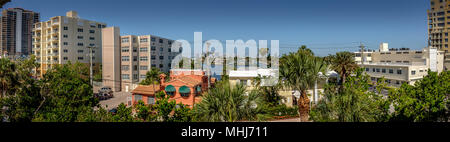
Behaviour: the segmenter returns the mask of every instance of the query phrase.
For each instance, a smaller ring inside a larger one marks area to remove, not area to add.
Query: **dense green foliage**
[[[233,86],[226,82],[221,82],[217,84],[216,83],[216,87],[209,90],[203,97],[201,102],[195,106],[194,114],[197,121],[203,121],[222,122],[226,121],[231,122],[242,120],[256,120],[256,115],[260,112],[262,97],[255,92],[251,92],[247,94],[244,85],[239,85]]]
[[[324,98],[313,108],[310,114],[311,118],[310,119],[316,122],[367,122],[386,121],[386,116],[388,113],[389,105],[386,100],[382,98],[382,95],[377,94],[373,92],[369,91],[369,86],[370,76],[363,74],[363,69],[359,69],[355,72],[355,76],[349,76],[346,81],[343,85],[345,86],[343,90],[339,91],[339,87],[333,84],[330,84],[325,87],[324,94]],[[380,81],[377,86],[379,90],[384,87],[383,81]]]
[[[307,46],[302,46],[297,52],[288,54],[289,55],[283,55],[280,60],[280,77],[283,81],[282,84],[286,87],[291,88],[289,89],[300,91],[301,95],[298,101],[299,112],[301,121],[308,121],[309,112],[310,108],[310,100],[307,95],[307,90],[312,88],[319,78],[319,72],[323,72],[327,67],[326,63],[322,58],[314,56],[314,53],[309,49],[305,47]]]
[[[395,111],[392,115],[391,121],[400,121],[423,122],[448,121],[450,120],[449,113],[449,107],[450,103],[449,99],[450,95],[450,71],[443,72],[439,74],[435,72],[428,71],[428,75],[421,80],[417,81],[414,86],[404,84],[398,89],[390,93],[389,100],[394,103]]]

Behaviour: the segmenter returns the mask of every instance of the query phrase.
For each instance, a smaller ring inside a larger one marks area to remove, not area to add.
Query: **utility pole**
[[[364,55],[364,51],[365,47],[361,41],[360,43],[360,47],[359,45],[361,52],[361,60],[363,66],[365,61]]]
[[[96,48],[97,47],[91,46],[87,46],[88,50],[89,48],[89,52],[90,64],[89,62],[90,66],[90,82],[92,86],[94,86],[93,83],[93,60],[92,62],[93,58],[93,55],[92,50]]]

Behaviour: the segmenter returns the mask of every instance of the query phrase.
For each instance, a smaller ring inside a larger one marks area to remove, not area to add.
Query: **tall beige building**
[[[427,72],[429,69],[434,72],[442,72],[444,69],[444,51],[440,51],[436,48],[430,47],[425,48],[421,50],[411,50],[406,48],[394,49],[395,48],[389,49],[387,43],[382,43],[379,51],[366,51],[361,54],[361,52],[355,52],[355,60],[361,68],[365,68],[366,73],[371,76],[371,80],[374,82],[383,77],[385,78],[388,85],[391,86],[398,87],[405,83],[412,85],[417,81],[421,79],[428,74]]]
[[[75,63],[76,62],[84,63],[88,65],[90,62],[90,55],[89,57],[90,50],[86,47],[97,47],[92,50],[93,58],[94,72],[98,71],[100,66],[102,57],[101,47],[101,29],[106,27],[106,24],[98,22],[81,19],[78,16],[77,12],[73,11],[68,11],[65,16],[60,16],[52,17],[49,21],[41,22],[34,24],[33,47],[33,52],[41,66],[36,71],[38,75],[42,76],[50,68],[57,64],[65,64],[69,62]]]
[[[447,0],[431,0],[431,9],[427,10],[428,16],[428,28],[429,42],[430,46],[435,47],[446,53],[445,58],[444,69],[446,70],[450,70],[450,62],[449,43],[450,21],[450,2],[447,2]]]
[[[146,78],[146,73],[153,67],[158,68],[163,72],[170,72],[172,60],[181,52],[179,51],[171,51],[171,46],[174,41],[172,40],[151,35],[146,35],[138,36],[132,35],[120,36],[120,30],[116,27],[111,27],[103,29],[103,60],[103,85],[115,88],[116,91],[119,90],[117,87],[120,81],[120,90],[123,91],[128,92],[137,87],[140,82]],[[120,41],[116,40],[120,37]],[[120,71],[120,79],[118,76]]]

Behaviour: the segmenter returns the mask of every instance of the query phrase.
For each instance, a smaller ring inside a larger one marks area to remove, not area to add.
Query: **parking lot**
[[[127,102],[128,97],[131,97],[131,93],[129,92],[114,92],[113,94],[114,97],[107,100],[104,100],[100,101],[100,103],[103,108],[110,109],[117,107],[118,105],[122,103],[126,104]]]

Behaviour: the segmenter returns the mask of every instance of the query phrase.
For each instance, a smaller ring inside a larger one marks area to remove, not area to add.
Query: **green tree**
[[[164,121],[162,122],[170,121],[170,113],[172,112],[176,105],[176,102],[174,101],[169,101],[170,97],[167,95],[162,91],[156,94],[157,99],[156,103],[156,107],[155,105],[158,114],[159,120]]]
[[[261,112],[259,103],[260,104],[262,100],[259,94],[255,92],[251,92],[246,95],[245,87],[241,85],[232,86],[227,82],[218,82],[215,88],[210,89],[204,96],[201,102],[195,106],[194,113],[196,120],[204,122],[206,121],[217,122],[232,122],[240,120],[256,120],[257,115]]]
[[[160,79],[160,75],[163,73],[157,68],[152,67],[151,70],[146,73],[146,78],[139,84],[142,85],[153,85],[153,89],[156,90],[156,83],[158,83],[159,85]]]
[[[31,121],[35,111],[41,100],[40,93],[40,82],[32,77],[32,69],[33,69],[39,66],[35,61],[35,57],[31,55],[31,58],[23,60],[19,60],[15,63],[9,62],[8,64],[8,59],[4,60],[6,58],[0,59],[3,65],[14,67],[5,70],[5,68],[1,68],[0,71],[3,74],[7,74],[11,75],[5,80],[15,80],[7,83],[8,88],[7,95],[0,99],[0,108],[6,107],[7,108],[4,112],[4,116],[8,116],[8,121],[14,122],[19,121],[24,122]],[[10,72],[14,71],[14,73]]]
[[[17,66],[7,58],[0,58],[0,84],[1,94],[0,98],[2,98],[9,94],[14,94],[15,90],[15,85],[18,84],[18,80],[16,72],[17,68]]]
[[[417,81],[414,86],[406,84],[404,84],[398,89],[390,93],[389,98],[395,108],[395,111],[392,115],[391,121],[399,121],[422,122],[434,122],[438,121],[443,122],[448,122],[450,118],[448,114],[449,107],[450,85],[450,72],[446,71],[439,74],[435,72],[428,71],[428,75],[421,80]]]
[[[387,121],[388,115],[389,104],[387,100],[383,99],[381,94],[377,94],[369,91],[369,87],[370,77],[363,73],[363,69],[358,69],[356,72],[356,76],[349,76],[347,81],[342,85],[346,86],[342,91],[338,91],[338,87],[333,84],[330,84],[325,87],[324,93],[324,97],[316,106],[312,108],[311,113],[311,120],[318,122],[368,122]],[[385,84],[383,79],[377,83],[377,90],[384,88]]]
[[[307,90],[312,88],[312,87],[318,78],[319,72],[324,68],[324,64],[323,60],[319,59],[320,58],[315,57],[313,52],[305,46],[303,46],[295,53],[291,53],[287,55],[283,55],[280,60],[280,76],[283,82],[282,84],[286,87],[296,90],[300,91],[301,95],[298,101],[299,113],[301,121],[308,121],[310,106],[310,101],[307,95]]]
[[[130,107],[126,107],[126,105],[122,103],[117,107],[117,112],[112,118],[113,122],[134,122],[135,120],[132,114],[132,108]]]
[[[2,7],[7,3],[12,1],[10,0],[1,0],[0,3],[0,8],[4,8]]]
[[[334,56],[328,57],[331,58],[331,69],[339,73],[340,77],[340,84],[344,84],[346,80],[347,77],[354,71],[358,68],[358,66],[355,61],[354,59],[354,55],[352,53],[348,52],[339,52]]]
[[[32,121],[41,121],[64,122],[72,122],[77,120],[78,115],[87,109],[91,109],[96,106],[98,106],[98,101],[93,95],[92,87],[89,82],[88,68],[84,65],[80,63],[73,64],[69,63],[62,65],[57,65],[53,67],[43,76],[42,81],[41,91],[42,101],[36,111],[36,115]]]

